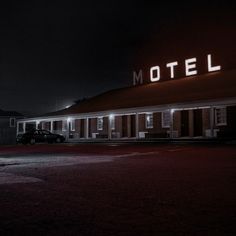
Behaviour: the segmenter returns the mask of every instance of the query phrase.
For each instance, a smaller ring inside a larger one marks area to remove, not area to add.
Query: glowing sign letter
[[[189,58],[191,59],[186,59],[185,62],[185,70],[186,76],[196,75],[197,74],[197,70],[192,70],[196,68],[196,64],[194,63],[198,60],[195,58]]]
[[[207,55],[208,67],[208,72],[218,71],[221,70],[221,66],[212,66],[212,61],[211,54],[209,54]]]
[[[155,82],[160,80],[160,67],[158,66],[154,66],[156,67],[151,67],[150,72],[150,78],[151,82]]]
[[[173,62],[166,64],[167,69],[168,68],[170,68],[171,78],[174,78],[174,67],[178,65],[178,64],[177,60],[176,62]]]
[[[139,71],[138,75],[134,70],[133,75],[133,85],[142,84],[143,82],[143,74],[142,70],[139,70]]]

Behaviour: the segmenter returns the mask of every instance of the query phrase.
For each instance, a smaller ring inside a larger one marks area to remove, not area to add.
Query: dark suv
[[[61,143],[65,141],[65,140],[64,136],[58,134],[54,134],[46,130],[32,130],[28,132],[25,132],[27,133],[17,135],[16,141],[18,142],[16,143],[21,143],[25,144],[29,143],[32,144],[44,142],[52,143],[56,142],[57,143]]]

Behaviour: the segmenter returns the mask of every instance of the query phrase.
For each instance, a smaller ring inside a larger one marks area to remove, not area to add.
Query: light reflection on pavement
[[[5,172],[0,172],[0,185],[7,184],[24,183],[30,183],[41,182],[42,180],[38,178],[30,177],[19,175],[14,174]]]
[[[62,156],[54,154],[44,155],[37,155],[33,154],[35,155],[31,155],[8,157],[0,157],[0,185],[5,184],[28,183],[41,182],[43,180],[36,178],[32,177],[24,176],[17,174],[9,173],[10,170],[24,167],[29,168],[42,168],[55,167],[75,165],[84,164],[91,164],[109,162],[113,161],[113,158],[110,156],[89,156],[67,155],[62,155]]]
[[[81,164],[90,164],[95,163],[108,162],[113,161],[113,157],[111,156],[90,156],[68,155],[37,155],[33,154],[35,155],[17,156],[5,158],[0,157],[0,169],[6,168],[17,167],[46,167],[63,166]]]

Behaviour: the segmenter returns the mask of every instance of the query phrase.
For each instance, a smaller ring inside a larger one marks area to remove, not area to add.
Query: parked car
[[[25,144],[29,143],[32,144],[45,142],[52,143],[61,143],[65,141],[65,137],[61,135],[57,134],[54,134],[46,130],[32,130],[28,132],[25,132],[27,133],[17,135],[17,140],[16,138],[17,143],[21,143]]]

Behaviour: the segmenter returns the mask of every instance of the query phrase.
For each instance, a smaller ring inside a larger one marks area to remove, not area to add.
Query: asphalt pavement
[[[221,145],[213,144],[209,145],[159,144],[130,144],[111,143],[107,144],[84,144],[32,145],[0,146],[0,235],[98,235],[105,236],[115,235],[119,236],[148,235],[236,235],[236,170],[236,149],[234,145]]]

